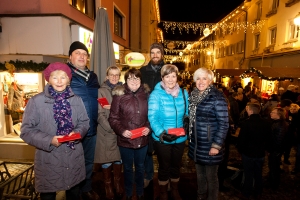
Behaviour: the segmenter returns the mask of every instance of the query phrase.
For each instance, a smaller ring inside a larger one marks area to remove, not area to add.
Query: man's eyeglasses
[[[131,77],[126,79],[129,81],[140,81],[140,78],[134,77]]]

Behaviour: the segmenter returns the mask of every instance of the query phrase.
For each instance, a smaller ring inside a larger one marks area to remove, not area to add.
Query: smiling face
[[[196,86],[199,90],[201,94],[212,82],[212,80],[210,80],[207,73],[200,73],[196,79],[195,84],[196,82]]]
[[[109,70],[107,77],[107,78],[111,84],[115,85],[116,84],[119,82],[120,76],[119,71],[115,69],[110,69],[112,70]]]
[[[150,53],[151,64],[153,65],[157,65],[161,62],[162,58],[162,51],[161,53],[160,49],[156,48],[153,48]]]
[[[164,76],[163,78],[162,76],[162,80],[166,87],[170,89],[173,89],[175,86],[177,82],[177,74],[174,72],[173,72],[169,74]]]
[[[86,66],[88,57],[88,54],[85,50],[81,49],[77,49],[73,51],[69,58],[72,64],[76,67],[82,70],[84,70]]]
[[[50,75],[49,80],[49,84],[58,92],[64,91],[69,83],[70,82],[69,78],[65,72],[61,70],[54,70]]]
[[[128,76],[127,81],[126,81],[128,86],[130,90],[134,92],[138,90],[141,85],[141,79],[132,74]]]

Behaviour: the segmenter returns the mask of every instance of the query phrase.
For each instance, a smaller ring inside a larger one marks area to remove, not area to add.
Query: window
[[[69,4],[71,5],[78,10],[83,13],[90,17],[90,18],[95,19],[95,1],[93,0],[69,0]]]
[[[272,45],[276,43],[277,28],[278,27],[273,27],[275,28],[271,28],[269,31],[269,45]]]
[[[256,3],[257,5],[257,13],[256,20],[260,20],[260,19],[262,15],[262,2],[260,1]]]
[[[260,34],[255,34],[254,37],[254,50],[259,49],[260,45]]]
[[[114,10],[114,34],[115,34],[123,38],[123,16],[116,10]]]
[[[239,42],[236,44],[236,53],[242,53],[244,49],[243,50],[244,46],[243,48],[244,44],[244,41],[243,40]]]
[[[279,0],[273,0],[272,6],[272,10],[277,9],[279,5]]]
[[[290,21],[289,27],[289,31],[288,40],[298,39],[300,30],[300,26],[295,25],[293,21],[294,20]]]
[[[234,55],[235,53],[236,48],[236,44],[232,44],[231,47],[231,55]]]
[[[224,47],[221,47],[220,57],[224,57]]]

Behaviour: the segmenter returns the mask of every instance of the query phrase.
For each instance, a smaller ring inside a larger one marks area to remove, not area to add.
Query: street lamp
[[[300,12],[295,16],[294,20],[294,24],[300,26]]]

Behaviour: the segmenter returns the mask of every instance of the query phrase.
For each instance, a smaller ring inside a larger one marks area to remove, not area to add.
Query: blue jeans
[[[262,193],[263,187],[262,172],[264,160],[264,157],[258,158],[252,158],[242,154],[242,160],[244,171],[244,177],[245,175],[244,183],[243,187],[242,192],[245,197],[249,198],[252,192],[253,188],[253,180],[255,184],[254,189],[255,195],[259,195]]]
[[[152,180],[153,178],[154,172],[153,157],[153,156],[147,153],[145,159],[145,164],[144,162],[145,166],[144,165],[145,169],[145,176],[144,178],[148,180]]]
[[[196,166],[197,177],[198,191],[197,189],[198,198],[205,198],[205,196],[207,196],[207,200],[217,200],[218,198],[219,186],[217,172],[218,174],[218,169],[219,165],[207,165],[198,164],[194,165]]]
[[[135,179],[136,189],[136,194],[139,196],[143,195],[144,177],[144,164],[145,158],[147,151],[148,146],[144,146],[144,147],[137,149],[127,148],[123,147],[119,147],[120,152],[124,168],[124,182],[126,194],[126,196],[132,196],[133,194],[133,187],[134,181]],[[135,171],[135,175],[133,172],[133,165],[134,163]]]
[[[92,175],[94,163],[94,157],[95,151],[96,139],[97,135],[93,135],[95,136],[88,137],[84,137],[84,140],[83,138],[82,142],[84,153],[85,159],[86,177],[81,186],[81,192],[88,192],[92,190]]]

